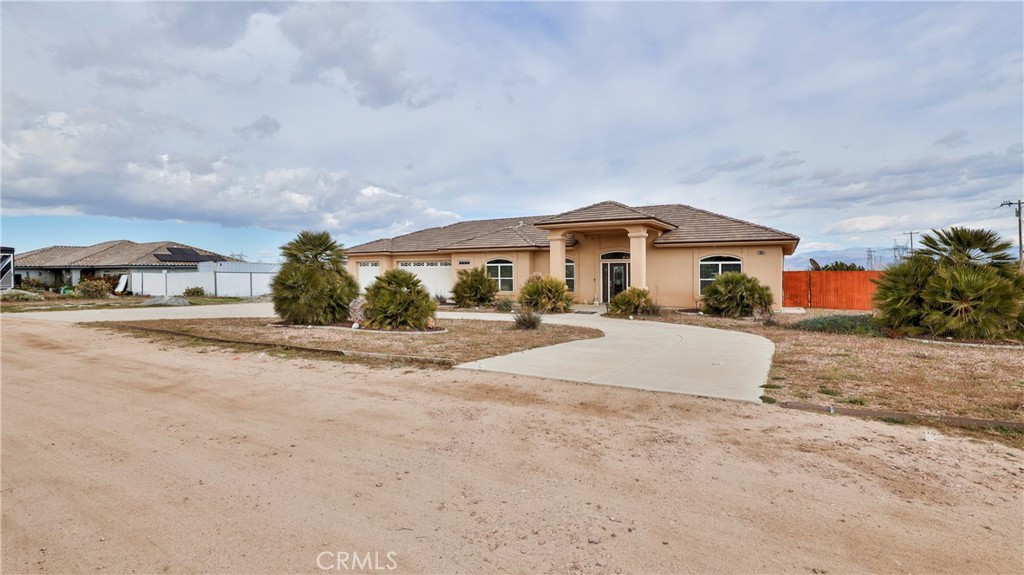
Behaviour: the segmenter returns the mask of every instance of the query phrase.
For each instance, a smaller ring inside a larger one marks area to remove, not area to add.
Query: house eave
[[[533,224],[537,228],[547,230],[591,232],[595,231],[623,229],[628,226],[642,225],[662,231],[676,230],[678,227],[658,219],[645,217],[609,220],[598,220],[558,223],[543,223]]]

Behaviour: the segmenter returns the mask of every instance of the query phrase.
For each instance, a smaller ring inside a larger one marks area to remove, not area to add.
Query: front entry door
[[[614,296],[628,288],[630,280],[630,264],[627,262],[602,262],[602,301],[607,304]]]

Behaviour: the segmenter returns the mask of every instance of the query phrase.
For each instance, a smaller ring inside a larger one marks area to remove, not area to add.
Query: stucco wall
[[[777,308],[782,306],[783,251],[781,246],[687,247],[654,247],[652,243],[657,235],[652,233],[647,246],[647,284],[654,298],[664,306],[691,308],[698,306],[699,284],[699,261],[702,257],[721,255],[741,258],[744,272],[755,277],[771,288]],[[516,297],[519,289],[532,272],[550,274],[550,259],[547,251],[508,251],[501,251],[383,256],[350,256],[347,268],[357,278],[359,261],[381,261],[381,272],[394,268],[396,261],[435,260],[452,259],[453,283],[458,270],[478,267],[493,259],[507,259],[514,263],[515,292],[501,292],[501,296]],[[576,262],[576,301],[591,302],[600,294],[600,255],[614,251],[629,251],[629,238],[623,233],[577,234],[577,245],[566,250],[566,256]]]

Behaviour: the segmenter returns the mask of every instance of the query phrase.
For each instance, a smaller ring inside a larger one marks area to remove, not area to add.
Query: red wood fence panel
[[[783,303],[784,307],[809,307],[810,279],[810,272],[796,271],[796,272],[783,272]]]
[[[871,280],[881,276],[885,272],[875,271],[806,271],[802,272],[783,272],[784,306],[853,310],[873,310],[873,297],[876,286]]]

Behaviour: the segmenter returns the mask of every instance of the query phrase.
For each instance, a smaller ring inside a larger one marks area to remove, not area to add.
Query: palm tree
[[[1013,243],[1001,240],[998,234],[990,230],[952,227],[944,230],[934,230],[922,238],[923,248],[911,257],[888,268],[884,276],[875,281],[878,286],[874,298],[881,322],[895,331],[908,334],[925,334],[971,339],[1024,338],[1024,274],[1020,273],[1008,252]]]
[[[922,248],[918,253],[938,260],[940,264],[991,266],[998,268],[1014,268],[1016,263],[1008,251],[1013,247],[1012,242],[1002,240],[998,234],[991,230],[968,228],[955,226],[942,230],[932,230],[932,234],[925,234],[921,240]]]
[[[297,238],[280,247],[285,260],[271,284],[271,292],[275,311],[286,323],[313,325],[326,325],[347,319],[349,303],[359,294],[358,284],[345,269],[346,253],[344,247],[336,242],[327,231],[319,232],[302,231]]]

